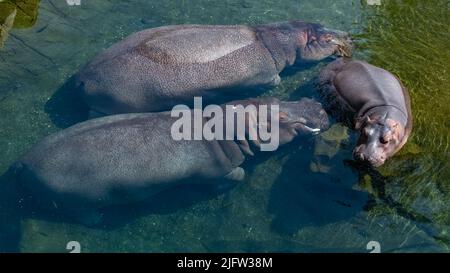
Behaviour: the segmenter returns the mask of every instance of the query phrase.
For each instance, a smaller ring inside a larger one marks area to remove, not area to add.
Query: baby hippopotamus
[[[196,183],[214,183],[207,178],[226,178],[238,181],[244,179],[244,170],[240,167],[246,156],[254,153],[246,139],[236,140],[185,140],[175,140],[172,130],[175,123],[180,120],[168,112],[114,115],[90,120],[48,136],[33,148],[11,167],[20,190],[38,201],[41,208],[62,210],[66,213],[85,223],[97,209],[109,206],[141,201],[168,188],[185,183],[186,179],[193,178]],[[321,104],[311,99],[304,99],[292,102],[285,102],[272,98],[254,99],[226,103],[232,107],[252,105],[259,109],[263,105],[278,105],[279,135],[279,144],[283,145],[291,141],[298,135],[310,135],[328,127],[328,117]],[[270,118],[246,115],[245,132],[247,136],[249,128],[254,128],[265,125]],[[208,118],[202,117],[203,124],[207,124]],[[195,116],[194,110],[188,110],[190,115]],[[223,121],[225,127],[232,123]],[[252,143],[261,144],[256,138]]]
[[[411,133],[413,123],[409,95],[407,90],[395,76],[387,71],[369,64],[363,61],[341,58],[328,65],[320,74],[318,80],[318,90],[327,102],[330,110],[345,118],[350,118],[356,130],[360,132],[357,146],[354,150],[354,156],[357,160],[368,163],[376,168],[383,165],[387,159],[391,157],[403,147]]]
[[[277,85],[280,81],[279,73],[286,67],[302,61],[317,61],[333,55],[350,55],[351,45],[349,35],[344,32],[327,29],[318,24],[297,21],[267,24],[253,27],[238,25],[184,25],[166,26],[144,30],[131,35],[102,52],[76,74],[75,81],[82,95],[92,111],[105,115],[111,114],[153,112],[169,110],[176,104],[191,104],[193,96],[202,96],[206,103],[223,103],[227,101],[256,96],[245,92],[256,89]]]

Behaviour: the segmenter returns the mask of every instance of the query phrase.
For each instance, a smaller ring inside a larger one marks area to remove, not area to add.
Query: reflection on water
[[[136,0],[130,1],[83,1],[81,6],[69,6],[63,1],[19,1],[39,4],[39,20],[29,19],[33,26],[25,29],[15,28],[0,54],[0,162],[0,173],[4,172],[11,163],[43,137],[75,121],[63,115],[55,117],[54,108],[77,107],[75,99],[65,91],[72,75],[101,50],[131,33],[145,28],[183,23],[226,24],[252,24],[297,19],[322,23],[329,27],[352,31],[358,39],[355,54],[389,70],[398,75],[411,92],[415,122],[413,137],[401,153],[379,170],[366,169],[353,163],[351,153],[355,139],[355,133],[338,125],[317,139],[303,139],[272,154],[262,154],[246,163],[247,180],[227,189],[189,187],[173,190],[147,203],[115,210],[102,227],[93,228],[37,217],[30,217],[21,221],[19,249],[26,252],[65,251],[66,242],[78,240],[86,252],[111,252],[230,251],[366,251],[366,243],[373,240],[381,242],[382,251],[448,251],[449,235],[449,125],[448,63],[449,17],[447,1],[405,0],[382,1],[382,6],[366,6],[365,1],[297,0],[270,1],[266,0],[222,0],[160,1]],[[266,93],[286,100],[315,95],[311,82],[324,63],[306,66],[298,73],[284,72],[282,84]],[[12,222],[7,228],[18,230]]]

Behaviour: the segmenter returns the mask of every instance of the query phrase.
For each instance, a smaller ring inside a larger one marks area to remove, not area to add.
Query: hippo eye
[[[323,40],[326,42],[331,42],[333,38],[332,35],[328,34],[327,34],[323,36]]]

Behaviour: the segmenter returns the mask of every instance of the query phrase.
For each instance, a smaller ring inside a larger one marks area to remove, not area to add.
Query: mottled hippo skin
[[[93,111],[106,114],[149,112],[169,110],[176,104],[191,104],[193,96],[202,96],[207,103],[219,103],[230,101],[229,97],[240,98],[250,97],[241,90],[276,85],[280,82],[279,74],[286,66],[290,66],[300,61],[317,61],[332,55],[350,55],[350,41],[347,33],[325,29],[321,25],[295,21],[250,27],[239,25],[222,26],[216,25],[189,25],[167,26],[145,30],[135,33],[101,53],[82,69],[76,76],[77,82],[87,103]]]
[[[246,154],[253,154],[247,141],[217,140],[173,140],[171,133],[171,127],[178,118],[171,116],[170,112],[159,113],[127,114],[111,116],[90,120],[61,131],[46,138],[20,159],[11,169],[16,175],[17,183],[22,191],[38,200],[44,208],[59,209],[79,219],[87,219],[85,215],[107,206],[141,201],[159,192],[179,184],[186,178],[198,178],[198,183],[214,183],[210,180],[200,178],[219,178],[223,177],[233,180],[243,180],[245,171],[239,167],[243,162]],[[324,129],[328,127],[328,117],[320,103],[307,99],[294,102],[281,102],[275,99],[253,99],[235,103],[240,104],[252,104],[257,107],[261,104],[278,104],[280,108],[280,145],[290,142],[298,134],[303,135],[315,132],[309,128]]]
[[[412,118],[409,94],[406,89],[396,77],[387,71],[362,61],[343,59],[338,59],[326,67],[319,76],[318,89],[328,103],[328,108],[341,113],[347,113],[353,123],[355,129],[360,132],[358,144],[354,151],[355,160],[366,162],[375,167],[383,165],[385,161],[401,149],[406,142],[412,130]]]

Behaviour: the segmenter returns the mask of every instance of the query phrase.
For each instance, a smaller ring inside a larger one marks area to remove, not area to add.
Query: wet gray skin
[[[353,42],[349,33],[344,31],[327,28],[319,24],[311,24],[305,27],[303,22],[295,21],[292,23],[293,27],[301,31],[299,32],[305,36],[302,36],[307,39],[305,44],[302,40],[299,46],[298,60],[307,61],[319,61],[330,56],[335,55],[339,57],[350,57],[352,54]]]
[[[83,122],[45,138],[21,158],[11,169],[17,178],[17,185],[21,185],[24,191],[39,201],[41,208],[60,210],[88,225],[98,221],[97,209],[109,206],[142,201],[164,190],[180,184],[188,178],[201,178],[198,183],[214,183],[210,178],[223,178],[239,181],[244,179],[245,172],[240,166],[248,155],[254,155],[247,141],[219,140],[175,140],[171,132],[172,126],[179,118],[171,116],[170,112],[126,114],[104,117]],[[286,144],[299,134],[312,135],[328,126],[328,120],[320,104],[310,99],[303,99],[297,102],[281,102],[276,99],[253,99],[237,102],[244,105],[253,104],[257,108],[262,104],[280,104],[280,144]],[[193,111],[188,109],[188,115],[192,115]],[[250,120],[261,122],[258,118]],[[261,124],[250,124],[255,127]]]
[[[319,91],[334,111],[346,114],[360,134],[357,145],[353,152],[355,159],[375,167],[383,165],[387,159],[391,157],[401,149],[407,141],[411,133],[413,121],[411,111],[411,105],[408,91],[394,75],[387,71],[369,64],[363,61],[346,59],[342,58],[331,63],[319,74]]]
[[[287,115],[281,115],[280,120],[280,131],[284,133],[280,135],[280,145],[291,141],[297,134],[304,135],[315,135],[329,128],[329,119],[327,114],[320,103],[308,98],[304,98],[299,101],[291,102],[280,102],[280,112]]]
[[[328,56],[335,55],[341,57],[351,57],[352,53],[351,52],[353,44],[351,39],[348,33],[343,31],[329,29],[321,27],[317,27],[315,35],[310,36],[308,37],[312,37],[305,47],[300,49],[301,60],[306,61],[318,61],[323,59]]]
[[[259,111],[261,105],[267,106],[269,113],[272,105],[277,105],[279,110],[278,116],[277,116],[279,127],[279,145],[283,145],[288,143],[298,136],[308,136],[315,135],[329,128],[329,118],[321,103],[309,98],[303,98],[298,101],[281,101],[275,98],[249,98],[251,99],[233,101],[221,106],[223,107],[227,106],[241,105],[245,107],[252,105],[256,106],[256,110]],[[251,126],[255,127],[255,123],[258,119],[258,126],[261,126],[261,117],[253,118],[248,113],[246,116],[246,129],[247,134]],[[254,155],[249,146],[248,142],[238,142],[244,152],[250,155]],[[249,141],[259,147],[261,140],[259,139],[256,141]],[[271,123],[267,122],[269,131]],[[269,114],[267,117],[269,122],[271,117]],[[226,124],[225,127],[230,126],[230,124]],[[234,132],[238,131],[235,128]]]
[[[380,122],[376,122],[371,124],[369,123],[362,129],[356,146],[353,152],[354,158],[362,162],[366,162],[375,167],[378,167],[384,164],[387,158],[394,153],[396,147],[395,146],[396,143],[390,143],[392,138],[392,129],[387,125]]]
[[[372,166],[378,167],[384,164],[387,159],[391,157],[403,147],[407,140],[411,132],[412,119],[407,117],[407,115],[389,107],[384,108],[391,108],[389,113],[374,113],[370,116],[366,116],[364,121],[357,125],[360,133],[356,147],[353,152],[354,158],[359,161],[367,163]],[[400,118],[397,120],[407,119],[405,127],[397,121],[391,118],[395,115]]]
[[[93,111],[105,114],[164,111],[178,104],[192,104],[193,96],[202,96],[205,102],[215,104],[251,96],[247,91],[277,85],[281,82],[280,71],[301,61],[318,61],[333,55],[340,56],[350,56],[351,46],[349,35],[343,32],[325,29],[321,25],[299,21],[292,21],[251,27],[242,25],[188,25],[168,26],[144,30],[131,35],[102,52],[76,74],[76,81],[85,100]]]
[[[297,62],[319,61],[333,55],[347,57],[351,57],[353,44],[349,33],[343,31],[326,28],[319,24],[303,22],[304,21],[292,21],[290,22],[285,22],[262,25],[256,28],[272,55],[277,55],[276,50],[271,51],[272,48],[282,47],[287,59],[287,65],[291,65]],[[293,52],[297,55],[292,56]]]

